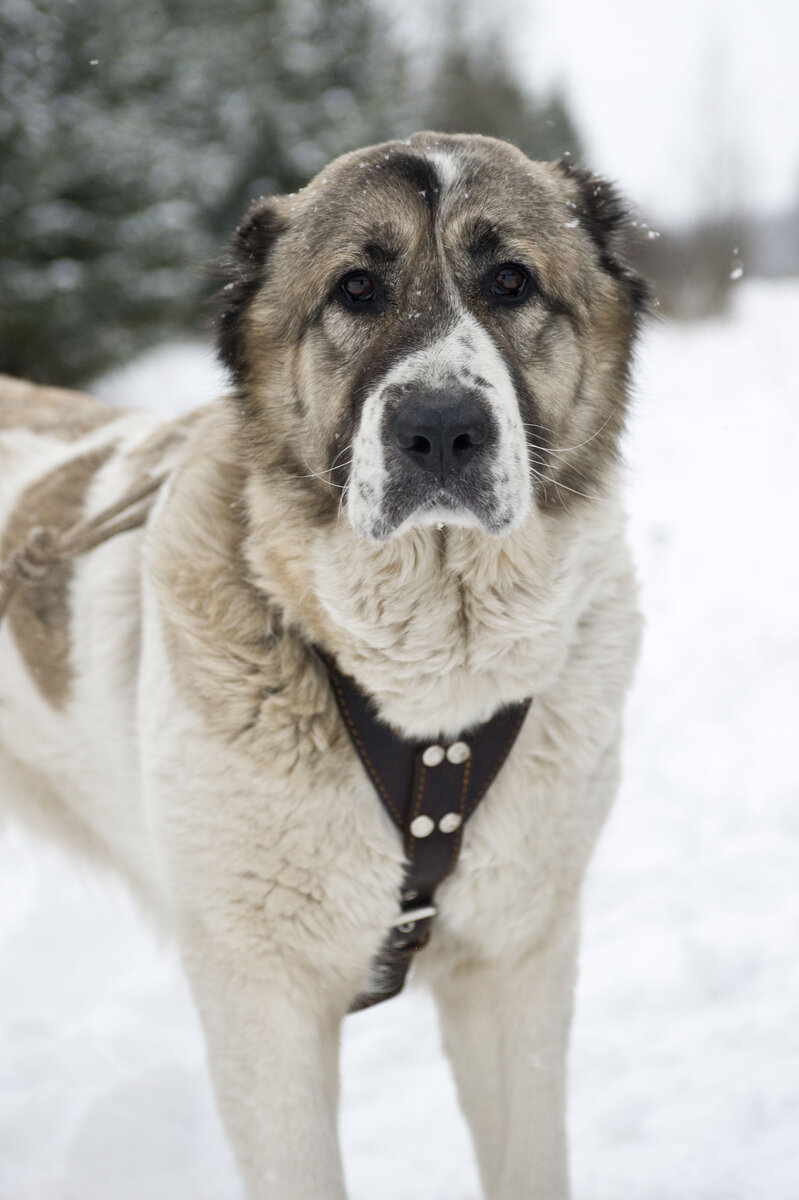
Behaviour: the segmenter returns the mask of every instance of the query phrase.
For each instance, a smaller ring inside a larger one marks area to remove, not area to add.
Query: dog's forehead
[[[565,198],[562,183],[545,164],[529,161],[519,150],[505,143],[481,137],[435,137],[431,135],[384,144],[353,152],[334,161],[294,197],[289,197],[289,213],[315,243],[326,245],[364,243],[379,235],[399,250],[436,230],[442,236],[466,236],[478,215],[481,222],[508,228],[529,229],[531,220],[541,224],[556,217]]]

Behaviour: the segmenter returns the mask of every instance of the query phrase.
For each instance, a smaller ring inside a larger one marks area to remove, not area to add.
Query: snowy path
[[[796,552],[799,368],[799,285],[746,283],[731,321],[650,331],[640,374],[638,411],[630,449],[632,532],[642,577],[648,633],[629,716],[624,789],[593,867],[586,895],[582,970],[572,1051],[571,1128],[576,1200],[796,1200],[799,1195],[799,855],[799,769],[794,749],[799,693],[799,569]],[[171,954],[158,948],[115,887],[80,877],[55,854],[11,835],[0,846],[0,1200],[240,1200],[235,1174],[211,1100],[196,1019]],[[347,1023],[343,1067],[343,1137],[353,1200],[479,1200],[474,1167],[426,998],[412,994]],[[205,369],[186,350],[172,376],[176,393]],[[150,391],[155,365],[125,385]],[[414,1146],[413,1159],[400,1157],[398,1146]]]

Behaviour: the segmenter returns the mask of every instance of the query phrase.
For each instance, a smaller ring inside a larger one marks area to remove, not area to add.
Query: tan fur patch
[[[123,415],[120,410],[104,406],[84,393],[59,388],[43,387],[0,374],[0,431],[21,429],[38,434],[49,434],[63,441],[75,441]]]
[[[7,615],[13,637],[40,693],[54,708],[63,708],[68,698],[72,682],[69,592],[74,566],[68,561],[54,565],[44,578],[19,588],[11,602]],[[71,459],[29,485],[23,492],[6,525],[0,549],[0,557],[4,562],[15,549],[24,543],[31,529],[39,525],[65,529],[79,521],[83,515],[86,494],[93,477],[114,452],[114,445],[109,445]]]
[[[279,760],[287,770],[328,748],[337,735],[336,716],[323,671],[296,630],[286,626],[282,607],[254,585],[246,554],[246,540],[258,535],[247,518],[247,467],[235,459],[229,414],[212,406],[197,433],[195,451],[186,470],[178,469],[167,503],[148,536],[147,565],[160,602],[166,651],[176,683],[188,704],[201,712],[209,730],[251,758],[267,762],[272,769]],[[267,534],[271,543],[281,540],[277,523]],[[307,543],[294,548],[297,556],[307,553]]]

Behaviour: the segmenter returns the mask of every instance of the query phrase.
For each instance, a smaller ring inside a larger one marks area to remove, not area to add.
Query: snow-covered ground
[[[581,975],[571,1059],[572,1160],[577,1200],[796,1200],[799,1195],[799,767],[795,748],[799,693],[799,568],[796,554],[799,372],[799,283],[741,284],[732,319],[694,326],[652,328],[642,355],[636,417],[630,442],[632,535],[640,568],[649,631],[629,710],[625,781],[587,886]],[[80,876],[55,853],[11,835],[0,848],[0,1199],[5,1200],[238,1200],[240,1193],[211,1097],[196,1018],[171,952],[158,948],[117,888]],[[479,1193],[471,1154],[426,998],[414,993],[347,1021],[343,1061],[343,1140],[353,1200],[477,1200]],[[176,353],[160,352],[107,386],[105,394],[178,407],[214,388],[208,362],[185,346]]]

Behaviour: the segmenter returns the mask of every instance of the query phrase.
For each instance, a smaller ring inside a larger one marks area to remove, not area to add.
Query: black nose
[[[393,423],[394,439],[403,456],[421,470],[439,475],[442,481],[452,472],[459,469],[471,460],[485,442],[488,434],[488,421],[485,409],[478,399],[468,392],[430,392],[418,392],[403,401],[394,414]]]

